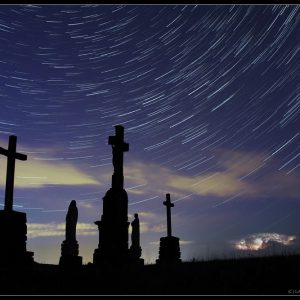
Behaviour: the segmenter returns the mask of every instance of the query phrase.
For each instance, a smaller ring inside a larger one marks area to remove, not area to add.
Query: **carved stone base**
[[[129,266],[134,267],[134,266],[139,267],[143,267],[144,265],[144,259],[140,258],[138,259],[130,260],[129,262]]]
[[[103,267],[121,267],[129,263],[129,254],[125,255],[126,254],[122,253],[119,255],[107,255],[107,251],[103,251],[103,249],[99,248],[101,249],[97,248],[99,249],[95,249],[93,256],[93,263],[94,265],[102,268]]]
[[[67,268],[77,268],[82,266],[82,257],[80,256],[61,256],[60,258],[59,265],[60,267]]]
[[[59,263],[60,266],[65,267],[75,267],[82,266],[82,257],[78,256],[79,252],[79,246],[77,241],[70,241],[64,240],[61,246],[61,255]]]
[[[130,256],[131,258],[136,259],[140,258],[142,253],[142,248],[140,246],[136,247],[131,246],[129,250]]]
[[[164,237],[160,238],[159,259],[155,261],[158,264],[167,264],[180,263],[181,261],[180,257],[181,255],[179,242],[179,238],[171,236],[166,236],[168,237]]]
[[[98,226],[99,234],[99,239],[98,248],[94,250],[93,260],[93,264],[101,266],[106,265],[122,265],[127,264],[129,258],[128,245],[128,230],[129,224],[127,215],[128,197],[126,191],[123,189],[116,189],[110,188],[103,198],[103,212],[101,220],[94,222]]]
[[[14,211],[10,211],[0,210],[0,244],[1,242],[0,251],[0,265],[18,264],[19,265],[29,265],[34,263],[33,254],[35,253],[26,250],[27,232],[27,222],[26,213]]]
[[[62,244],[61,245],[61,255],[64,256],[78,256],[79,252],[79,246],[77,241],[70,241],[64,240]]]
[[[142,259],[140,258],[142,253],[142,249],[139,245],[139,247],[133,247],[131,246],[129,250],[129,260],[131,264],[144,265],[144,259]]]

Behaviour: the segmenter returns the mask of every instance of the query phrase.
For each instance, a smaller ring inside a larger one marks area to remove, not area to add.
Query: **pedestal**
[[[103,213],[100,221],[96,221],[95,223],[98,227],[99,231],[99,241],[98,248],[94,250],[93,261],[94,265],[104,266],[105,265],[118,265],[120,266],[127,263],[129,258],[128,243],[128,229],[129,225],[127,213],[128,211],[128,199],[126,191],[123,189],[114,189],[110,188],[103,199]]]
[[[135,265],[144,266],[144,259],[140,258],[142,253],[142,249],[139,245],[139,247],[133,247],[131,246],[129,250],[129,257],[130,263]]]
[[[82,257],[80,256],[61,256],[60,258],[59,265],[60,267],[67,268],[77,268],[82,266]]]
[[[28,251],[26,250],[27,232],[27,222],[26,213],[21,212],[13,211],[0,210],[0,265],[8,265],[12,264],[23,265],[28,265],[33,264],[33,252]]]
[[[157,264],[167,264],[180,263],[181,261],[180,257],[181,255],[179,242],[179,238],[171,236],[166,236],[168,237],[164,237],[160,238],[159,258],[160,259],[156,260]]]
[[[121,266],[127,264],[130,256],[128,248],[128,238],[124,239],[126,232],[128,237],[129,222],[116,222],[116,224],[109,224],[109,222],[103,222],[103,220],[95,222],[98,226],[99,234],[99,241],[98,248],[94,250],[93,259],[93,264],[100,267],[108,266],[109,267]]]
[[[61,267],[74,268],[82,266],[82,257],[78,256],[79,252],[79,246],[77,241],[70,241],[64,240],[61,246],[61,255],[60,259],[59,264]]]

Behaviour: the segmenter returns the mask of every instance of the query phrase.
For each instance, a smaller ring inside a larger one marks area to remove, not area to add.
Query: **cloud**
[[[195,241],[187,240],[181,240],[179,241],[180,245],[187,245],[195,243]]]
[[[148,243],[151,245],[159,245],[160,243],[160,241],[153,241]]]
[[[92,176],[87,174],[74,165],[68,162],[68,163],[62,158],[54,158],[58,152],[59,153],[63,152],[56,146],[49,148],[33,148],[29,146],[25,146],[19,143],[17,144],[17,151],[22,153],[27,154],[27,161],[16,161],[15,178],[15,187],[28,188],[37,188],[49,185],[100,185],[101,183]],[[4,187],[6,178],[6,167],[0,167],[0,184]],[[1,155],[0,160],[1,165],[6,165],[6,157]],[[1,145],[7,145],[8,140],[0,140]],[[41,158],[33,157],[35,156],[41,156]],[[3,147],[7,149],[7,146]]]
[[[140,222],[140,233],[150,233],[150,232],[154,233],[167,232],[166,225],[163,224],[151,225],[147,222]],[[129,228],[129,234],[131,234],[132,229],[130,225]]]
[[[277,171],[261,179],[261,184],[257,188],[260,194],[264,194],[271,195],[275,197],[280,195],[286,199],[293,199],[300,200],[300,191],[299,184],[300,172],[294,171],[291,175],[287,175],[282,171]]]
[[[31,223],[27,224],[27,237],[30,238],[57,236],[65,236],[65,223],[50,223],[46,224],[42,223]],[[98,235],[98,230],[96,226],[92,224],[86,223],[77,223],[76,231],[76,235],[79,236],[85,236]]]
[[[241,192],[248,193],[252,193],[254,192],[251,185],[248,184],[239,180],[230,173],[220,172],[216,172],[212,173],[209,173],[203,176],[192,177],[184,176],[178,176],[170,177],[166,183],[166,185],[172,188],[179,190],[185,190],[186,192],[190,192],[197,195],[203,195],[201,196],[210,195],[220,197],[226,197],[234,195]]]
[[[276,233],[256,233],[258,234],[253,234],[234,242],[234,248],[238,250],[249,251],[256,251],[263,250],[268,248],[275,243],[287,246],[291,245],[296,238],[296,236],[282,234]]]
[[[138,213],[140,219],[141,218],[151,219],[155,219],[157,218],[157,214],[156,214],[152,212],[144,211],[142,211]]]
[[[237,151],[219,150],[217,155],[222,162],[223,171],[232,175],[245,183],[246,181],[251,187],[252,193],[248,194],[249,195],[257,198],[261,196],[270,196],[275,198],[282,197],[280,198],[299,199],[300,197],[299,180],[300,172],[296,170],[292,173],[288,174],[284,171],[279,170],[283,163],[277,158],[273,157],[266,160],[266,157],[270,157],[268,153],[261,152],[261,153],[250,151]],[[259,174],[259,180],[255,179],[255,182],[251,176]]]
[[[171,193],[173,199],[178,199],[190,194],[200,195],[201,196],[210,195],[218,197],[226,197],[235,195],[241,192],[251,194],[255,193],[253,186],[245,181],[240,180],[236,175],[236,171],[231,173],[227,170],[215,172],[211,172],[200,176],[191,176],[178,174],[175,170],[168,169],[157,164],[144,163],[140,161],[134,161],[127,164],[125,168],[125,180],[128,185],[143,185],[141,192],[135,194],[143,194],[150,195]]]
[[[151,227],[151,229],[152,232],[158,232],[156,233],[165,232],[166,234],[167,230],[167,226],[164,224],[158,224]]]
[[[148,195],[164,197],[166,193],[171,193],[172,200],[187,199],[191,196],[209,196],[221,198],[227,198],[242,194],[249,198],[254,198],[267,197],[300,199],[300,190],[298,186],[300,172],[295,171],[288,175],[285,172],[278,170],[280,163],[275,159],[270,159],[265,163],[266,154],[262,152],[218,150],[215,154],[215,161],[211,163],[216,165],[215,171],[208,172],[201,175],[195,176],[188,175],[183,172],[153,163],[145,163],[141,161],[129,161],[125,166],[125,181],[127,185],[132,186],[137,185],[137,189],[133,189],[127,192],[132,192],[138,195],[143,195],[148,199]]]
[[[48,185],[100,185],[101,183],[94,178],[70,163],[66,162],[62,159],[49,158],[49,156],[53,157],[58,150],[54,147],[53,149],[35,148],[34,149],[18,144],[18,151],[25,154],[28,154],[27,161],[16,161],[15,176],[15,187],[28,188],[37,188]],[[6,179],[6,157],[1,155],[0,160],[1,165],[0,172],[0,184],[4,187]],[[30,154],[40,155],[44,157],[39,159]],[[3,145],[7,144],[7,141],[0,140],[2,146]]]
[[[99,185],[100,183],[90,176],[89,176],[71,164],[40,161],[32,161],[28,162],[24,162],[17,164],[16,171],[15,186],[24,188],[28,187],[33,188],[51,184],[52,185]]]
[[[149,223],[145,222],[140,222],[140,233],[145,233],[150,231]],[[131,232],[131,225],[130,227],[130,234]]]
[[[233,151],[222,149],[216,150],[216,156],[220,161],[223,172],[229,173],[233,176],[239,178],[245,176],[254,170],[264,165],[264,160],[267,154],[250,151],[235,150]]]

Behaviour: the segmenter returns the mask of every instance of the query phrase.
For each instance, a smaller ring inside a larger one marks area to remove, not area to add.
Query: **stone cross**
[[[171,207],[174,207],[174,205],[175,204],[171,203],[170,198],[170,194],[166,194],[166,201],[165,201],[162,203],[166,206],[167,212],[167,231],[168,237],[171,237],[172,236],[171,223]]]
[[[113,160],[114,172],[112,178],[112,188],[115,189],[123,189],[124,184],[123,167],[123,152],[125,152],[129,151],[129,144],[125,142],[124,141],[124,127],[120,125],[116,125],[118,126],[115,126],[115,136],[109,136],[108,144],[112,145],[113,153]]]
[[[7,150],[1,147],[0,148],[0,154],[7,156],[7,167],[6,182],[5,199],[5,203],[4,210],[8,211],[12,211],[13,209],[13,197],[14,181],[15,165],[15,161],[16,159],[24,161],[28,160],[27,159],[27,155],[22,154],[16,152],[17,137],[13,135],[9,136],[9,143],[8,148]]]

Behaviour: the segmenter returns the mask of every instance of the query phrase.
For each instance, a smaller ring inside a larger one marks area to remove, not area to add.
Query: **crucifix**
[[[174,207],[174,205],[175,204],[171,203],[170,198],[170,194],[166,194],[166,201],[163,202],[163,205],[165,205],[167,210],[167,233],[168,237],[171,237],[172,236],[171,223],[171,207]]]
[[[124,127],[120,125],[116,125],[118,126],[115,126],[115,136],[109,136],[108,143],[108,144],[112,145],[113,153],[113,162],[114,172],[112,176],[112,188],[115,189],[123,189],[124,182],[123,169],[123,152],[125,152],[129,151],[129,144],[125,142],[124,141]]]
[[[7,150],[1,147],[0,148],[0,154],[7,156],[7,169],[6,180],[5,201],[4,210],[8,211],[12,211],[13,209],[13,197],[14,181],[15,165],[15,161],[16,159],[24,161],[28,160],[27,159],[27,155],[22,154],[16,152],[17,137],[13,135],[12,135],[10,136],[9,137],[9,143],[8,148]]]

